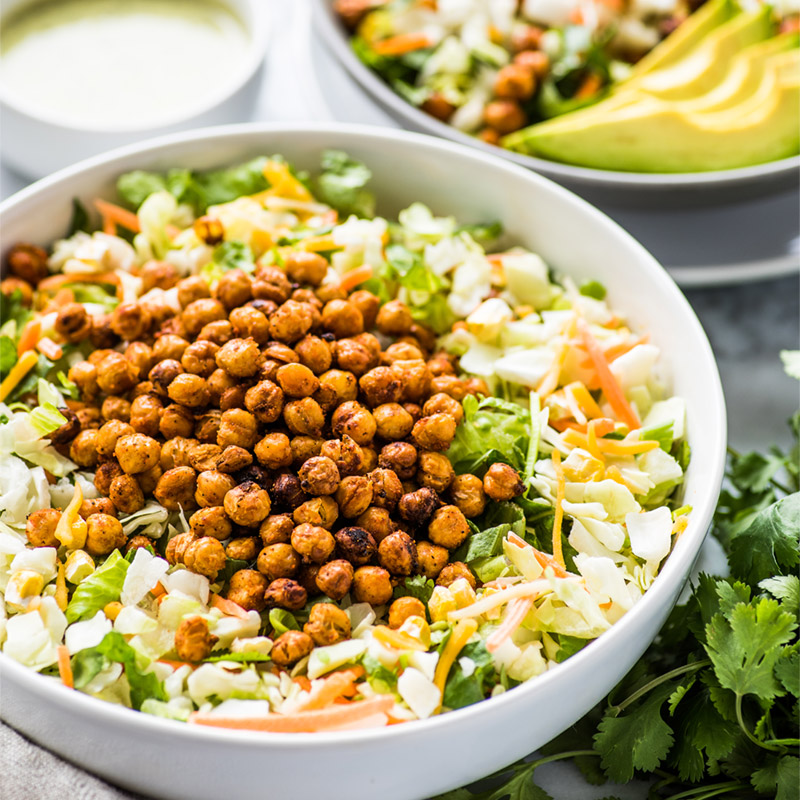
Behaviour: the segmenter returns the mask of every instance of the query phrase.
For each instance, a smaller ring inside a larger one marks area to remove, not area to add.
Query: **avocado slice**
[[[732,0],[709,0],[701,8],[692,14],[672,33],[657,45],[633,67],[630,78],[634,79],[648,73],[671,65],[692,51],[713,30],[739,13],[740,7]]]
[[[757,11],[739,14],[713,31],[690,53],[668,67],[654,71],[638,79],[626,81],[624,85],[625,90],[633,88],[666,100],[687,100],[701,96],[720,84],[729,72],[732,60],[746,47],[769,38],[773,32],[772,8],[762,5]]]
[[[594,114],[583,123],[578,119],[580,112],[561,119],[528,128],[525,144],[527,152],[555,160],[593,168],[645,172],[689,172],[728,169],[756,164],[790,156],[800,151],[800,127],[797,123],[798,107],[800,103],[800,49],[773,56],[756,92],[749,98],[724,110],[709,112],[685,112],[680,104],[643,96],[640,101],[601,115]]]

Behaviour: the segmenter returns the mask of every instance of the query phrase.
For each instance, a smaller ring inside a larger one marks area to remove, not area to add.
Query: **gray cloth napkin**
[[[112,786],[99,778],[93,776],[31,742],[0,721],[0,799],[5,800],[146,800],[141,796],[132,794]]]

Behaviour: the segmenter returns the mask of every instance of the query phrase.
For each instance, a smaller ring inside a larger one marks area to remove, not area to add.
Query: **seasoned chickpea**
[[[518,53],[514,58],[513,63],[520,66],[534,74],[534,77],[541,79],[547,76],[550,66],[550,60],[546,53],[538,49],[531,49]]]
[[[279,386],[269,380],[262,380],[254,386],[248,389],[245,396],[245,406],[260,422],[269,423],[276,421],[284,410],[284,395]]]
[[[93,429],[82,430],[72,441],[69,450],[69,454],[72,461],[82,467],[92,467],[96,465],[98,460],[97,443],[99,430]]]
[[[412,438],[417,447],[423,450],[441,451],[447,449],[455,436],[456,428],[456,422],[449,414],[437,413],[424,417],[416,422],[412,431]]]
[[[49,508],[32,512],[29,516],[26,525],[26,535],[29,543],[34,547],[59,547],[60,543],[55,536],[55,531],[61,516],[61,511]]]
[[[299,340],[308,333],[313,324],[315,310],[313,306],[292,300],[286,300],[270,317],[270,337],[280,342],[291,344]]]
[[[163,446],[159,463],[162,469],[166,470],[181,466],[191,466],[190,455],[191,451],[198,445],[198,441],[195,439],[180,437],[176,437],[166,442]]]
[[[402,385],[402,400],[409,402],[421,402],[430,395],[431,375],[423,358],[418,360],[397,360],[390,366]]]
[[[232,539],[225,547],[226,556],[230,559],[239,560],[250,562],[255,560],[261,547],[259,540],[255,537],[239,537],[241,538]]]
[[[182,308],[186,308],[194,301],[210,297],[210,290],[206,281],[198,275],[185,278],[177,282],[177,287],[178,301]]]
[[[397,300],[392,300],[383,305],[379,310],[376,321],[376,326],[379,331],[385,335],[390,336],[403,336],[409,333],[413,323],[413,319],[410,310],[406,304]]]
[[[126,514],[134,513],[144,507],[144,495],[141,487],[136,479],[133,475],[123,474],[113,478],[110,484],[108,492],[109,497],[117,509]]]
[[[378,406],[372,412],[375,419],[377,434],[380,438],[393,441],[405,438],[412,431],[414,420],[410,413],[399,404],[395,402],[389,402]]]
[[[87,361],[83,361],[71,366],[68,372],[68,378],[77,385],[84,399],[90,399],[96,396],[99,392],[98,381],[98,375],[96,367],[91,363]]]
[[[136,368],[122,354],[111,351],[97,366],[97,385],[103,393],[115,395],[123,394],[132,388],[136,384],[137,378]]]
[[[198,474],[196,480],[195,500],[199,506],[204,507],[222,506],[227,493],[237,485],[235,479],[231,476],[215,470],[207,470]]]
[[[360,376],[379,364],[379,359],[366,345],[353,339],[348,338],[337,341],[335,345],[335,356],[337,365],[340,369],[351,373],[356,376]]]
[[[214,343],[210,341],[198,341],[189,345],[185,350],[181,358],[181,365],[186,372],[198,375],[204,378],[208,378],[217,368],[216,359],[216,355],[220,348]]]
[[[433,543],[451,550],[455,549],[462,544],[469,534],[469,526],[463,513],[455,505],[445,505],[435,512],[428,526],[428,536]]]
[[[186,551],[191,543],[197,540],[196,534],[190,532],[174,535],[168,542],[165,552],[166,560],[173,565],[183,563]]]
[[[533,71],[518,63],[511,63],[501,68],[496,77],[494,85],[494,91],[497,97],[506,99],[519,100],[529,99],[534,93],[536,88],[536,83]]]
[[[415,491],[404,494],[400,499],[398,505],[398,510],[401,517],[415,527],[421,527],[426,525],[440,504],[439,498],[434,490],[424,487]]]
[[[339,554],[355,565],[365,565],[377,554],[377,546],[371,534],[362,528],[354,526],[343,528],[334,534]]]
[[[394,471],[401,480],[409,480],[415,475],[417,468],[418,453],[414,446],[406,442],[394,442],[384,446],[381,450],[379,457],[379,466]]]
[[[236,336],[244,339],[251,338],[259,345],[266,344],[269,339],[269,322],[265,314],[250,305],[245,307],[235,308],[230,312],[229,319]]]
[[[151,314],[145,306],[139,303],[125,303],[117,306],[111,314],[111,328],[120,338],[126,341],[132,341],[143,338],[148,332],[153,322]]]
[[[293,511],[304,502],[308,500],[308,496],[302,490],[299,478],[294,473],[283,473],[276,477],[270,490],[270,494],[273,504],[273,508],[278,511]]]
[[[330,345],[320,337],[309,334],[303,337],[295,346],[295,351],[302,365],[310,370],[315,376],[320,375],[330,368],[332,361],[332,351]],[[318,380],[314,390],[320,385]]]
[[[279,305],[285,302],[291,294],[291,284],[285,273],[280,268],[268,266],[260,266],[256,272],[253,287],[254,296],[259,299],[269,300]]]
[[[429,452],[419,452],[418,457],[418,468],[416,479],[419,484],[433,489],[438,493],[444,492],[453,482],[455,475],[453,468],[448,458],[441,453]]]
[[[517,102],[511,99],[498,99],[487,104],[484,109],[484,122],[502,135],[510,133],[523,127],[526,123],[526,115]]]
[[[354,568],[349,561],[342,559],[337,559],[322,565],[316,575],[315,582],[318,590],[337,601],[342,599],[350,590],[354,574]]]
[[[174,265],[167,261],[150,260],[143,265],[140,270],[140,277],[142,280],[143,291],[147,292],[154,288],[168,290],[177,284],[179,279],[178,271]]]
[[[359,386],[369,405],[373,407],[388,403],[396,403],[402,396],[402,386],[395,372],[390,367],[380,366],[370,370],[359,378]]]
[[[119,420],[128,423],[130,419],[131,403],[123,397],[109,396],[104,399],[101,408],[101,415],[104,420]],[[63,409],[59,409],[64,416],[68,416]],[[50,439],[54,439],[52,433]]]
[[[323,442],[321,439],[313,436],[300,435],[293,437],[290,441],[290,445],[292,452],[292,462],[294,466],[299,468],[307,460],[316,456],[320,455]]]
[[[259,529],[259,534],[264,545],[267,546],[273,544],[290,542],[291,535],[294,529],[294,523],[289,515],[269,515],[262,523]]]
[[[462,401],[467,394],[466,386],[464,382],[456,376],[450,375],[440,375],[432,379],[431,384],[431,391],[434,393],[441,393],[446,394],[457,401]]]
[[[188,408],[178,404],[170,404],[162,412],[158,425],[158,432],[167,439],[178,437],[188,438],[192,435],[194,428],[195,420]]]
[[[253,481],[247,481],[232,489],[224,496],[224,508],[228,515],[234,523],[249,527],[255,526],[262,522],[270,513],[270,499],[268,493]]]
[[[258,425],[255,416],[251,413],[239,408],[235,408],[224,411],[221,416],[220,425],[217,435],[217,443],[222,448],[232,445],[247,449],[253,448],[258,438]]]
[[[256,443],[254,452],[260,464],[269,469],[278,469],[291,465],[292,461],[292,451],[289,438],[286,434],[278,432],[269,433],[262,439]]]
[[[334,299],[325,304],[322,313],[322,325],[325,330],[331,332],[338,340],[354,336],[363,332],[364,328],[364,321],[361,312],[356,305],[346,300]]]
[[[110,460],[99,464],[95,472],[94,485],[101,494],[108,495],[112,481],[117,477],[124,474],[118,463],[114,460]]]
[[[283,418],[291,432],[297,435],[306,435],[317,437],[321,435],[325,421],[325,416],[319,404],[309,396],[301,399],[288,402],[283,410]]]
[[[8,277],[0,282],[0,291],[3,295],[10,296],[17,292],[20,292],[20,300],[23,306],[30,307],[33,299],[33,290],[31,284],[21,278],[13,277]]]
[[[101,513],[94,513],[86,519],[87,531],[85,549],[91,556],[101,556],[110,554],[114,549],[122,548],[128,539],[123,532],[122,525],[116,517]]]
[[[417,598],[406,596],[397,599],[391,604],[388,617],[389,627],[397,630],[409,617],[420,617],[426,620],[426,610],[424,604]]]
[[[289,363],[277,369],[277,378],[280,385],[285,394],[291,397],[300,398],[311,396],[318,388],[320,384],[319,380],[308,367],[298,363]]]
[[[221,347],[234,338],[233,328],[231,324],[228,320],[215,320],[217,321],[206,323],[196,337],[197,341],[210,341]]]
[[[159,480],[163,473],[163,469],[158,464],[142,473],[135,474],[136,479],[145,495],[151,495],[155,489]]]
[[[334,369],[324,372],[320,377],[320,388],[328,388],[334,392],[335,398],[334,405],[339,405],[348,401],[354,401],[358,395],[358,383],[354,373],[347,371]]]
[[[335,498],[342,516],[346,518],[354,518],[363,513],[371,504],[373,497],[373,487],[369,478],[362,476],[349,476],[342,479],[336,491]]]
[[[125,553],[126,555],[132,551],[140,549],[146,549],[153,552],[153,540],[143,535],[133,535],[127,542],[125,546]]]
[[[191,467],[198,471],[215,470],[216,463],[222,452],[222,448],[214,444],[196,444],[189,449],[188,456],[188,462]]]
[[[396,507],[403,493],[403,488],[399,478],[393,470],[383,468],[379,468],[371,471],[368,475],[372,488],[372,505],[391,511]]]
[[[208,622],[200,616],[194,616],[181,621],[175,633],[174,639],[176,652],[181,660],[189,662],[199,662],[206,658],[211,652],[214,645],[219,638],[210,634]]]
[[[425,401],[423,408],[423,414],[427,417],[442,413],[446,414],[454,419],[457,425],[463,420],[463,408],[460,402],[456,400],[448,394],[442,393],[438,393],[433,395]]]
[[[397,529],[387,509],[374,506],[369,506],[362,514],[357,517],[356,522],[357,526],[363,528],[369,532],[379,546],[380,542]]]
[[[257,559],[257,569],[271,581],[283,577],[291,577],[295,575],[300,565],[300,557],[290,544],[281,542],[265,546],[260,552]]]
[[[269,585],[264,595],[265,603],[267,607],[281,607],[290,610],[299,610],[306,604],[307,598],[307,591],[300,583],[290,578],[279,578],[272,581]]]
[[[389,366],[398,361],[416,361],[423,360],[423,353],[418,347],[407,342],[395,342],[388,347],[382,354],[383,363]]]
[[[114,453],[123,471],[129,474],[133,474],[146,471],[159,463],[161,445],[154,439],[139,432],[119,437],[115,444]]]
[[[256,374],[263,360],[263,356],[255,340],[250,338],[246,339],[234,338],[223,345],[216,354],[216,364],[234,377],[241,378],[251,377]]]
[[[339,470],[331,459],[320,456],[315,456],[305,461],[301,467],[298,474],[300,478],[303,491],[316,496],[321,495],[330,495],[336,492],[340,479]]]
[[[189,466],[178,466],[165,471],[159,480],[154,493],[155,497],[161,505],[170,511],[176,511],[193,508],[195,504],[194,497],[196,486],[196,472]]]
[[[210,444],[216,442],[221,422],[222,411],[215,409],[211,409],[206,412],[195,417],[195,423],[194,436],[201,442]]]
[[[201,508],[189,517],[190,530],[199,538],[209,536],[222,541],[230,537],[232,530],[231,523],[223,507],[219,506]]]
[[[168,393],[169,386],[177,377],[185,372],[182,365],[179,361],[172,359],[164,359],[153,366],[148,374],[148,378],[153,385],[155,390],[162,395]]]
[[[353,596],[356,602],[366,602],[372,605],[383,605],[391,601],[393,590],[389,572],[381,567],[371,566],[362,566],[355,571],[353,579],[352,590]]]
[[[232,574],[227,591],[227,598],[246,610],[254,610],[260,612],[265,609],[266,603],[264,595],[269,585],[267,578],[256,570],[248,569],[242,569]],[[234,540],[233,544],[242,540]]]
[[[492,500],[501,501],[511,500],[525,491],[525,487],[516,470],[506,464],[500,463],[494,463],[487,471],[483,480],[483,487],[485,492]]]
[[[467,518],[473,518],[482,514],[486,506],[486,497],[481,479],[471,474],[463,474],[455,477],[450,487],[450,494],[453,502]]]
[[[320,564],[324,563],[334,551],[336,543],[331,533],[327,530],[321,527],[304,523],[295,527],[291,535],[291,544],[304,561]]]
[[[439,574],[436,580],[436,584],[447,587],[459,579],[465,579],[474,590],[477,585],[475,577],[467,565],[462,562],[453,562],[446,565]]]
[[[384,538],[378,547],[378,558],[380,565],[394,575],[407,576],[417,573],[417,551],[414,539],[403,531],[396,531]]]
[[[326,276],[328,268],[328,263],[325,258],[316,253],[300,251],[292,251],[285,257],[285,270],[289,279],[298,283],[318,286]]]
[[[169,385],[168,390],[169,398],[174,402],[189,408],[200,408],[209,404],[210,396],[206,381],[198,375],[183,373],[176,376]]]
[[[366,446],[361,448],[362,452],[363,463],[360,472],[362,474],[368,474],[378,467],[378,454],[373,446]]]
[[[193,301],[184,308],[181,316],[181,320],[187,332],[191,335],[197,335],[206,324],[227,319],[227,313],[223,304],[218,300],[210,298],[202,298]]]
[[[301,524],[305,522],[323,527],[329,529],[334,525],[339,516],[338,507],[334,499],[328,496],[322,496],[313,498],[302,503],[294,509],[292,517],[296,524]]]
[[[331,419],[331,425],[334,435],[338,436],[349,435],[358,445],[368,445],[374,437],[377,429],[375,419],[369,410],[361,404],[355,401],[348,401],[340,405],[334,412]]]
[[[143,394],[136,397],[131,404],[130,426],[138,433],[143,434],[152,438],[159,434],[161,417],[163,413],[163,404],[158,396],[151,394]]]
[[[56,331],[67,343],[76,343],[88,338],[92,328],[92,320],[81,303],[68,303],[59,310],[54,325]]]
[[[482,378],[473,377],[462,381],[464,389],[467,394],[489,396],[490,393],[487,384]]]
[[[378,297],[372,293],[366,290],[358,290],[349,295],[348,301],[358,309],[362,315],[365,330],[369,330],[374,327],[380,306],[380,302]]]
[[[253,298],[252,282],[249,276],[239,268],[227,272],[221,277],[213,291],[214,296],[229,310],[243,305]]]
[[[85,498],[79,509],[79,514],[85,521],[91,514],[101,513],[117,517],[117,511],[112,501],[106,497],[100,497],[102,498],[86,499]]]
[[[226,557],[223,545],[216,539],[209,536],[192,541],[186,548],[183,558],[183,563],[189,570],[207,577],[212,582],[216,579],[218,574],[226,565]]]
[[[171,360],[179,362],[189,345],[188,341],[182,337],[172,334],[167,334],[157,337],[152,349],[154,363],[159,363],[165,360]]]
[[[288,630],[276,639],[270,652],[271,658],[278,667],[287,668],[292,666],[312,652],[314,645],[313,641],[309,635],[301,631]]]
[[[345,434],[342,439],[334,439],[323,442],[319,454],[333,460],[342,476],[354,475],[360,472],[363,466],[363,453],[359,445],[350,437]]]
[[[129,344],[124,353],[125,358],[133,364],[137,371],[137,377],[142,380],[147,376],[153,361],[152,350],[146,343],[139,341],[134,341]]]
[[[303,630],[311,637],[317,646],[328,646],[349,638],[351,634],[351,624],[347,613],[332,603],[317,603],[311,607],[308,621],[304,626]]]

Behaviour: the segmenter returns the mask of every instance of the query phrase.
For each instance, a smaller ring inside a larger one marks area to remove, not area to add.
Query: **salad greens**
[[[66,612],[67,621],[71,623],[90,618],[105,607],[108,603],[119,599],[130,563],[116,549],[100,567],[82,581],[76,587],[67,607]]]

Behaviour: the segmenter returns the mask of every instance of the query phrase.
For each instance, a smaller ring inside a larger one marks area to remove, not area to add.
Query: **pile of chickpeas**
[[[456,475],[446,454],[464,414],[460,401],[469,393],[489,394],[482,379],[457,377],[457,360],[436,348],[435,334],[415,321],[406,304],[395,300],[383,304],[368,290],[345,291],[326,280],[329,262],[317,253],[292,250],[281,267],[259,264],[252,276],[240,270],[228,271],[213,288],[199,275],[181,279],[171,263],[152,260],[139,270],[144,289],[176,287],[181,313],[153,302],[123,303],[106,316],[91,316],[77,302],[61,308],[54,327],[64,343],[90,342],[95,350],[68,371],[81,397],[61,410],[68,421],[50,436],[55,447],[84,470],[93,470],[100,499],[86,499],[80,511],[87,523],[86,551],[95,558],[154,544],[145,535],[125,536],[118,516],[137,512],[152,496],[168,511],[184,511],[190,531],[174,536],[166,546],[166,559],[215,581],[230,558],[248,563],[227,581],[226,597],[245,609],[301,609],[314,597],[388,605],[388,624],[398,628],[409,615],[426,615],[422,602],[407,596],[391,602],[395,586],[420,573],[445,586],[462,577],[475,587],[477,581],[467,565],[450,558],[471,532],[467,521],[482,514],[489,500],[510,500],[524,490],[518,474],[509,466],[495,463],[482,479],[472,474]],[[303,631],[288,631],[276,639],[271,656],[278,666],[290,667],[318,645],[328,645],[350,637],[349,617],[333,602],[314,603]],[[11,251],[11,290],[23,281],[32,289],[47,273],[44,252],[25,244]],[[30,514],[26,535],[33,546],[59,546],[54,534],[61,512],[49,508]],[[214,638],[187,621],[176,638],[178,653],[197,661],[211,650]]]

